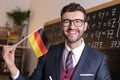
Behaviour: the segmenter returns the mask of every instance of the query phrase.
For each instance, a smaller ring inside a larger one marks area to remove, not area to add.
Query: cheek
[[[65,27],[62,27],[62,29],[60,29],[64,32],[67,32],[65,31],[69,28]]]
[[[87,27],[86,29],[86,26],[83,26],[78,29],[83,32],[86,31]]]

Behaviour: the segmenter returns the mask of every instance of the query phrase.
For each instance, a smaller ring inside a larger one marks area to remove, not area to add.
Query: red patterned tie
[[[73,68],[73,61],[72,57],[73,53],[71,50],[68,54],[68,55],[66,59],[66,64],[65,65],[66,69],[66,73],[69,73]]]

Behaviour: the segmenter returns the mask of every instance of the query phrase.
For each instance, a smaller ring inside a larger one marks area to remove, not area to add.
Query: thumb
[[[15,53],[15,52],[17,45],[12,45],[12,47],[10,49],[10,53],[16,54]]]

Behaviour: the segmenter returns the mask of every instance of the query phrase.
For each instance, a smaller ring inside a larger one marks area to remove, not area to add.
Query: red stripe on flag
[[[43,54],[46,54],[47,53],[47,49],[43,41],[42,40],[41,35],[36,31],[34,34],[34,36],[39,46],[41,51],[42,51]]]

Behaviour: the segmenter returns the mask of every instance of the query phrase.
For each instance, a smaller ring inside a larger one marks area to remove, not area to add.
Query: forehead
[[[83,12],[79,11],[76,11],[72,12],[67,12],[62,15],[62,19],[84,19],[84,15]]]

